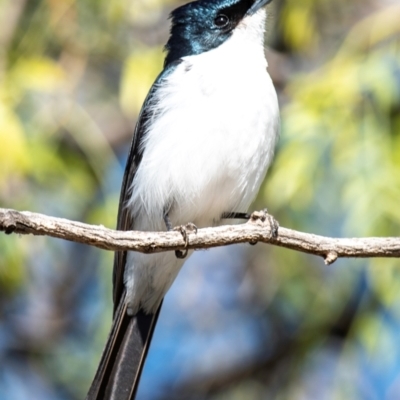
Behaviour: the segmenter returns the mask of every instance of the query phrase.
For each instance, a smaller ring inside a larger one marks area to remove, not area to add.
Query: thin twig
[[[262,213],[253,213],[253,217],[246,223],[238,225],[230,225],[200,229],[196,232],[188,232],[189,249],[204,249],[238,243],[249,243],[262,242],[306,253],[322,256],[327,264],[333,263],[337,258],[346,257],[370,258],[375,257],[400,257],[400,237],[340,238],[330,238],[279,227],[276,236],[272,233],[274,229],[269,218],[264,218]],[[185,244],[181,234],[177,231],[163,232],[117,231],[102,226],[92,225],[60,218],[51,217],[41,214],[0,208],[0,231],[7,233],[28,234],[48,236],[85,244],[108,250],[118,251],[131,250],[146,253],[150,253],[182,249]]]

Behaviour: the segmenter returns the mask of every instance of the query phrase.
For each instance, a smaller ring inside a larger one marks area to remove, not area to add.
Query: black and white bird
[[[241,217],[245,214],[258,191],[273,157],[279,129],[279,111],[276,93],[267,70],[264,48],[266,13],[264,6],[272,0],[198,0],[177,8],[171,15],[172,24],[170,37],[166,45],[166,56],[163,70],[153,85],[144,103],[135,130],[121,190],[118,220],[118,230],[160,231],[191,223],[199,228],[213,226],[226,217]],[[140,376],[162,301],[184,262],[171,251],[149,255],[133,252],[118,252],[115,256],[113,280],[114,290],[114,318],[110,335],[87,399],[106,399],[125,400],[134,398]]]

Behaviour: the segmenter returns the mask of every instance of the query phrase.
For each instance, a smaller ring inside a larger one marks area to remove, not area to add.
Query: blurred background
[[[160,400],[177,399],[363,399],[400,399],[400,259],[340,260],[327,268],[321,259],[265,245],[243,245],[197,252],[186,264],[166,299],[142,378],[138,399]],[[133,128],[144,97],[163,64],[162,48],[168,36],[168,13],[183,1],[169,0],[0,0],[0,207],[28,210],[115,228],[119,190]],[[277,155],[253,209],[268,208],[282,226],[328,236],[399,236],[400,220],[400,0],[275,0],[269,7],[267,34],[269,70],[279,94],[282,116],[282,132]],[[0,239],[0,399],[83,400],[94,374],[111,322],[111,293],[112,253],[54,239],[1,234]]]

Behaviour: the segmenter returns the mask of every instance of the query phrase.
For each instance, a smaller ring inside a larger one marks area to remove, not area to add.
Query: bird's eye
[[[225,28],[229,23],[229,19],[226,15],[222,14],[218,14],[214,21],[215,25],[219,28]]]

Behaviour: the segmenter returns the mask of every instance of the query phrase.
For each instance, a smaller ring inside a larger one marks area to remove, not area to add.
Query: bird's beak
[[[247,15],[252,15],[258,11],[258,10],[271,2],[273,0],[255,0],[253,4],[247,12]]]

